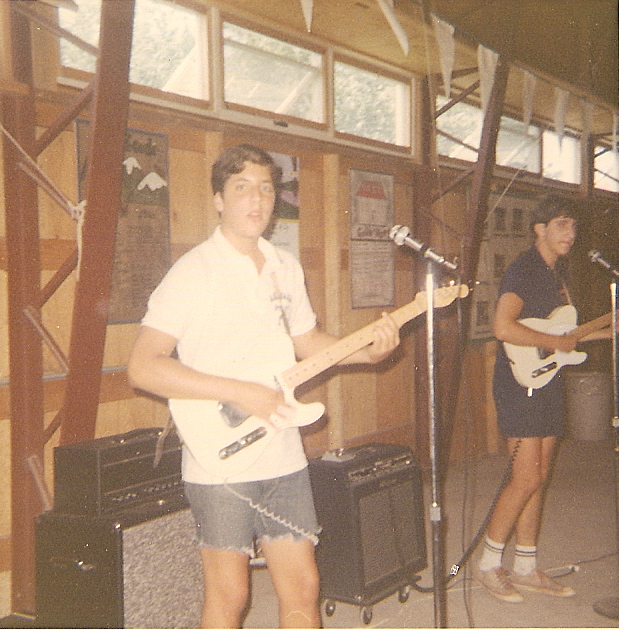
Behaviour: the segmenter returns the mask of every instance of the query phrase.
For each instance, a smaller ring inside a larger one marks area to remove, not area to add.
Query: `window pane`
[[[507,117],[502,117],[497,143],[496,164],[536,173],[540,173],[540,129],[532,125],[527,131],[523,122]]]
[[[594,178],[594,186],[598,188],[614,192],[619,192],[619,153],[611,150],[606,147],[596,146],[596,156],[594,164],[595,169]]]
[[[203,22],[204,18],[201,14],[161,0],[137,0],[136,6],[129,81],[158,89],[203,99],[207,98],[206,63]],[[59,9],[59,25],[97,47],[99,36],[100,6],[101,0],[77,0],[80,10],[76,13],[70,10]],[[95,58],[62,38],[61,43],[61,63],[66,66],[91,72],[95,72]]]
[[[58,18],[60,26],[88,43],[96,47],[99,41],[100,9],[101,0],[76,0],[79,10],[75,11],[62,8],[58,9]],[[60,38],[60,55],[61,65],[93,73],[96,69],[96,58],[63,38]]]
[[[224,23],[223,29],[224,41],[224,101],[315,122],[324,122],[323,85],[323,59],[321,54],[288,43],[229,23]]]
[[[481,109],[466,103],[457,103],[439,116],[436,121],[437,135],[437,150],[440,155],[470,161],[476,161],[478,156],[477,151],[479,147],[483,119]],[[437,100],[437,108],[444,106],[448,101],[447,97],[439,96]]]
[[[410,87],[406,82],[399,81],[340,62],[334,63],[335,100],[335,127],[337,131],[401,146],[410,146]]]
[[[577,139],[568,135],[564,135],[560,143],[557,133],[551,131],[544,131],[543,136],[543,176],[549,178],[576,184],[580,183],[580,145]]]

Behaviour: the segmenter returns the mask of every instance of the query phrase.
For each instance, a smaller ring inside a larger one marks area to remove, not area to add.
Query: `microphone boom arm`
[[[456,271],[458,268],[457,264],[449,261],[444,257],[437,253],[429,246],[416,240],[410,236],[410,229],[405,226],[395,225],[390,231],[389,236],[398,246],[405,245],[418,252],[424,257],[434,262],[443,266],[452,271]]]

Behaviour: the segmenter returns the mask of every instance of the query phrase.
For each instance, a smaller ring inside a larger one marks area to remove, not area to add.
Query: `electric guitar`
[[[587,357],[587,353],[574,350],[570,352],[550,351],[535,347],[514,345],[504,341],[504,347],[511,364],[512,373],[519,384],[529,389],[538,389],[549,383],[564,365],[577,365],[583,363]],[[520,323],[536,331],[550,334],[561,335],[569,332],[579,340],[591,333],[610,325],[612,314],[608,313],[577,327],[577,311],[571,304],[557,307],[546,319],[536,318],[519,319]]]
[[[252,355],[261,359],[253,365],[246,365],[242,380],[259,383],[283,391],[286,403],[294,408],[294,418],[278,429],[258,417],[245,415],[233,406],[213,400],[183,399],[170,399],[169,403],[172,416],[180,437],[197,461],[205,463],[213,463],[225,479],[230,479],[243,472],[256,461],[266,446],[280,430],[310,425],[324,415],[325,407],[319,402],[304,404],[295,400],[294,389],[372,342],[374,323],[338,341],[312,356],[297,363],[291,338],[283,332],[277,332],[266,336],[258,341]],[[390,314],[399,327],[416,317],[427,309],[426,292],[419,292],[413,301]],[[434,290],[434,306],[444,307],[450,304],[458,297],[465,298],[469,291],[467,285],[454,285]]]

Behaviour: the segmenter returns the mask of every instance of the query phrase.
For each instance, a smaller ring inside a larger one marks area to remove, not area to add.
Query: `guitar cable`
[[[497,491],[483,521],[471,542],[462,555],[458,563],[452,566],[457,567],[457,571],[452,571],[444,579],[444,586],[447,586],[456,576],[459,571],[464,567],[479,544],[488,526],[495,507],[502,492],[509,482],[511,478],[514,463],[522,440],[519,438],[515,445]],[[465,340],[462,331],[462,312],[460,300],[457,300],[457,307],[458,329],[460,333],[459,352],[463,357],[465,349]],[[424,593],[433,592],[434,586],[424,587],[420,586],[416,583],[411,585],[416,591]],[[468,435],[468,431],[464,433]]]
[[[492,516],[494,509],[503,490],[508,484],[511,478],[513,467],[522,439],[518,439],[515,445],[511,456],[496,493],[483,521],[471,542],[459,560],[454,566],[458,567],[458,571],[464,567],[479,544],[486,530]],[[415,590],[425,593],[434,591],[433,586],[423,587],[415,583],[411,585]],[[457,573],[452,572],[444,578],[444,587],[456,577]]]
[[[267,507],[240,493],[227,482],[224,482],[224,487],[236,497],[245,502],[253,509],[259,513],[286,527],[293,532],[303,536],[311,540],[316,545],[318,542],[318,536],[314,533],[308,531],[303,528],[296,525],[290,521],[274,513]]]

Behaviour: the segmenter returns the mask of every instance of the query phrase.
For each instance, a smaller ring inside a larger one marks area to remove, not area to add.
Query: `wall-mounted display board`
[[[299,235],[299,184],[300,158],[278,153],[269,153],[282,171],[282,177],[281,186],[276,204],[273,225],[268,236],[271,243],[288,251],[298,258],[300,257]]]
[[[395,302],[395,256],[393,244],[388,235],[394,220],[394,175],[350,169],[350,259],[351,281],[351,308],[361,308],[393,306]]]
[[[128,129],[126,135],[121,198],[118,217],[110,299],[108,310],[108,324],[140,321],[145,312],[149,296],[170,267],[170,230],[168,164],[168,144],[166,135]],[[87,121],[77,121],[77,151],[79,175],[79,198],[84,199],[89,141],[89,125]]]

